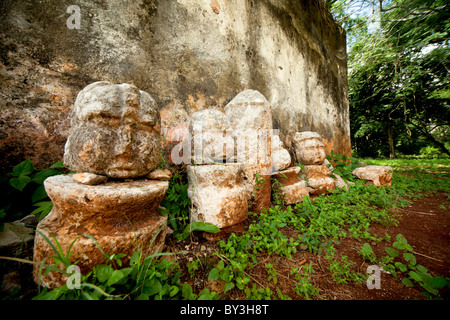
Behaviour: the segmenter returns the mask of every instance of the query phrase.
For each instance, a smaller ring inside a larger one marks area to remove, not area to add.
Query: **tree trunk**
[[[395,159],[394,138],[393,140],[393,127],[391,123],[390,122],[388,129],[388,142],[389,140],[390,159]]]

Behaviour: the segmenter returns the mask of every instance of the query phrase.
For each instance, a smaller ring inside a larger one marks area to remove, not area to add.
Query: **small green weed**
[[[352,173],[353,170],[361,166],[359,160],[355,158],[351,157],[347,155],[335,154],[332,149],[329,155],[325,158],[331,163],[326,166],[331,167],[332,165],[334,169],[332,177],[335,178],[335,174],[341,176],[344,181],[354,181],[356,180]]]
[[[449,284],[449,278],[431,276],[428,271],[423,265],[417,264],[417,260],[414,254],[414,250],[402,234],[397,234],[396,240],[392,245],[392,247],[385,247],[386,256],[382,257],[379,261],[383,267],[383,269],[398,279],[401,274],[402,282],[406,286],[411,287],[418,286],[426,290],[421,294],[430,299],[440,298],[440,290]],[[369,254],[371,262],[378,262],[378,260],[373,253],[372,249],[368,243],[365,243],[359,253],[367,257]]]
[[[191,203],[187,193],[188,185],[187,178],[185,174],[181,173],[182,174],[174,174],[169,181],[169,187],[167,192],[164,198],[161,203],[161,206],[165,209],[161,209],[161,213],[168,216],[168,222],[171,227],[174,231],[175,235],[183,232],[188,224],[189,218],[189,210]]]
[[[310,282],[311,274],[315,273],[311,263],[301,267],[291,267],[291,275],[293,275],[295,280],[297,281],[295,285],[294,291],[300,296],[308,300],[309,300],[314,296],[319,295],[319,290]]]

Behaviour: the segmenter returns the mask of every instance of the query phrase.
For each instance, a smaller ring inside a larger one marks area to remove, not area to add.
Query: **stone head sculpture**
[[[71,120],[71,130],[65,146],[64,161],[67,168],[80,172],[88,172],[107,176],[113,178],[134,178],[146,175],[157,167],[161,147],[159,114],[154,100],[149,94],[129,84],[114,84],[104,81],[89,84],[78,94],[74,107]]]

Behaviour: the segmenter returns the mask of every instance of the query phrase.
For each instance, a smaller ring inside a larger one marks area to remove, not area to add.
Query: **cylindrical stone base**
[[[138,246],[145,256],[159,252],[163,249],[167,228],[167,217],[161,215],[158,211],[158,207],[168,188],[168,181],[159,181],[142,179],[129,182],[108,182],[104,184],[94,186],[77,183],[70,175],[49,177],[44,183],[47,193],[55,205],[50,214],[39,223],[37,229],[56,245],[53,235],[66,255],[72,243],[70,261],[77,263],[83,274],[91,271],[94,266],[106,262],[102,252],[109,254],[123,253],[127,255],[121,260],[126,265]],[[34,248],[34,262],[50,265],[54,263],[53,258],[56,254],[47,241],[37,231]],[[53,288],[64,284],[67,278],[65,274],[55,271],[39,274],[40,266],[35,264],[33,272],[35,282],[47,287]],[[96,243],[90,238],[85,235],[90,235],[95,239]]]

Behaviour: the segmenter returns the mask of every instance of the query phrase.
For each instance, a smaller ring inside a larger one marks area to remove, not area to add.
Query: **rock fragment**
[[[171,179],[172,175],[172,173],[167,169],[156,169],[148,174],[146,177],[149,179],[154,180],[160,180],[167,181]]]
[[[73,178],[78,182],[82,184],[91,185],[97,185],[106,182],[109,178],[103,175],[99,175],[85,172],[80,172],[82,173],[77,173],[73,175]]]
[[[392,177],[393,177],[392,173],[393,171],[392,167],[388,166],[368,165],[364,167],[359,167],[352,171],[352,174],[356,176],[357,178],[362,180],[366,180],[368,184],[372,184],[378,187],[384,185],[391,186]]]

